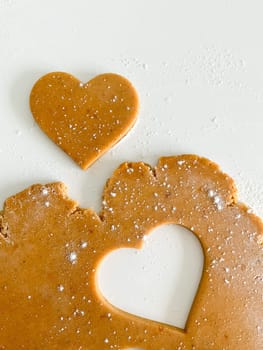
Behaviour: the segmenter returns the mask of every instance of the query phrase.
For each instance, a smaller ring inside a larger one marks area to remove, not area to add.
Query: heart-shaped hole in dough
[[[101,292],[108,301],[114,306],[131,314],[184,329],[190,310],[198,288],[202,274],[204,259],[203,250],[199,241],[193,233],[187,229],[178,225],[170,224],[158,226],[146,239],[144,245],[141,250],[130,248],[122,248],[114,251],[109,254],[102,260],[98,273],[98,286]]]

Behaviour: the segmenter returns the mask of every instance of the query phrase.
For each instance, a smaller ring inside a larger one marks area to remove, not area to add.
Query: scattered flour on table
[[[263,182],[259,182],[251,181],[240,176],[240,177],[235,179],[238,191],[238,197],[239,201],[246,203],[246,205],[248,205],[252,208],[254,213],[262,218],[263,218]]]

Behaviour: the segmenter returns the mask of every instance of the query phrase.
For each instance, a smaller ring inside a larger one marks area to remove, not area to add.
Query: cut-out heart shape
[[[97,76],[85,84],[81,83],[78,79],[71,75],[61,72],[54,72],[46,75],[39,79],[35,84],[31,92],[30,99],[30,105],[32,113],[36,121],[44,132],[78,164],[84,169],[88,167],[101,156],[110,148],[123,138],[134,124],[138,113],[138,96],[132,84],[125,78],[119,75],[108,73]]]
[[[132,314],[163,323],[169,324],[176,327],[184,329],[201,277],[203,268],[203,251],[199,241],[193,233],[187,229],[181,226],[171,224],[157,227],[147,238],[142,249],[138,250],[131,248],[124,248],[114,251],[104,258],[98,272],[98,285],[103,295],[112,305]]]

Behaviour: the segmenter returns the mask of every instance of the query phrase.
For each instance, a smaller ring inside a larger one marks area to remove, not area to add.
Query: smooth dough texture
[[[138,348],[149,350],[258,350],[263,348],[263,281],[263,224],[245,205],[237,202],[235,186],[231,178],[219,170],[218,166],[206,159],[191,155],[161,158],[154,169],[143,163],[123,163],[113,174],[104,188],[102,209],[99,215],[90,209],[82,209],[66,196],[64,184],[35,185],[6,200],[4,209],[0,216],[0,349],[98,350]],[[117,309],[104,299],[96,285],[96,273],[101,260],[108,252],[121,247],[141,248],[144,236],[157,226],[169,223],[180,224],[193,231],[201,242],[205,258],[203,276],[184,331],[134,316]]]
[[[46,75],[39,79],[35,84],[31,92],[30,99],[30,105],[32,113],[36,121],[44,132],[76,162],[81,168],[86,169],[109,149],[124,137],[135,123],[137,117],[139,104],[137,92],[129,81],[125,78],[116,74],[108,73],[97,76],[85,84],[81,83],[78,79],[71,75],[61,72],[54,72]]]

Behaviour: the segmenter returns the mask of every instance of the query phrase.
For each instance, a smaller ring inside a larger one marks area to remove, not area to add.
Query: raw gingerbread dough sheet
[[[102,210],[98,216],[93,210],[78,208],[77,203],[67,198],[63,184],[35,185],[8,199],[1,215],[0,290],[1,313],[0,318],[0,340],[2,349],[26,348],[31,349],[91,349],[96,350],[138,348],[153,350],[171,350],[176,347],[183,350],[214,349],[234,350],[260,349],[263,345],[262,328],[262,257],[263,229],[262,222],[243,205],[237,202],[235,186],[232,179],[220,171],[215,164],[206,159],[195,156],[161,157],[155,169],[143,163],[125,163],[115,170],[104,189]],[[175,328],[130,315],[110,305],[97,288],[97,271],[102,258],[112,250],[122,247],[142,247],[144,235],[148,234],[157,226],[166,223],[176,223],[192,230],[201,242],[205,256],[204,271],[200,286],[189,316],[185,330]]]

